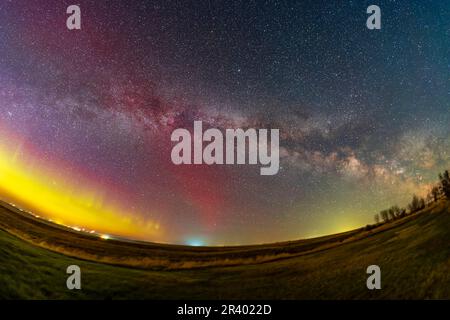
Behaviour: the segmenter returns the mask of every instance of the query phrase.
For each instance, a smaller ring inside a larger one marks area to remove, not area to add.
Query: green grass
[[[4,208],[0,213],[0,254],[0,298],[12,299],[248,299],[450,299],[450,213],[448,203],[441,203],[420,213],[370,231],[357,230],[349,233],[309,240],[258,246],[218,248],[195,248],[101,240],[68,231],[62,228],[42,223]],[[69,291],[66,287],[66,267],[72,264],[80,265],[82,272],[82,290]],[[372,264],[380,265],[382,273],[382,290],[369,291],[366,287],[366,267]],[[45,248],[54,243],[60,250],[85,259],[74,258]],[[95,257],[104,261],[109,261],[113,264],[95,262]],[[135,261],[136,267],[127,267],[130,261]],[[149,263],[153,258],[159,263]]]

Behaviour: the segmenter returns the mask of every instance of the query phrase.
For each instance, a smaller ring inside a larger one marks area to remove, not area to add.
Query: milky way
[[[413,193],[424,195],[437,177],[437,173],[450,166],[450,3],[441,1],[378,1],[382,11],[382,30],[366,29],[366,4],[356,0],[338,4],[321,1],[191,1],[172,3],[165,1],[78,1],[82,15],[82,29],[70,31],[66,28],[67,4],[60,1],[2,1],[0,7],[0,197],[55,221],[131,238],[162,242],[211,245],[259,243],[308,237],[347,230],[372,222],[374,214],[392,204],[405,205]],[[195,119],[215,128],[280,128],[280,172],[274,176],[260,176],[258,166],[176,166],[170,161],[171,133],[176,128],[191,128]]]

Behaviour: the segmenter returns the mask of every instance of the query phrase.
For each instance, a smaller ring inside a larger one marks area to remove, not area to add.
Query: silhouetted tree
[[[380,223],[380,215],[379,214],[375,214],[374,219],[375,219],[375,223],[378,224]]]
[[[413,195],[413,198],[411,202],[408,206],[410,213],[413,213],[421,209],[421,200],[417,195]]]
[[[396,205],[388,209],[388,213],[389,217],[393,220],[399,217],[400,211],[399,207]]]
[[[425,208],[426,206],[426,202],[424,198],[420,198],[419,201],[419,210],[421,210]]]
[[[431,195],[435,203],[436,202],[437,202],[439,198],[440,194],[440,190],[438,186],[434,186],[431,191]]]
[[[389,215],[388,210],[382,210],[380,213],[380,215],[382,219],[384,222],[388,222],[389,220]]]
[[[395,218],[399,218],[400,217],[401,209],[400,210],[399,206],[395,205],[391,207],[391,211],[392,210],[395,217]]]
[[[449,172],[447,169],[443,174],[439,174],[439,178],[441,186],[441,190],[444,195],[445,195],[447,199],[450,199],[450,177]]]

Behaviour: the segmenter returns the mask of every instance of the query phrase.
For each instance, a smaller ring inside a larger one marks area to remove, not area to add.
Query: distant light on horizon
[[[202,239],[196,238],[191,238],[186,241],[186,245],[191,246],[204,246],[205,244],[205,243]]]

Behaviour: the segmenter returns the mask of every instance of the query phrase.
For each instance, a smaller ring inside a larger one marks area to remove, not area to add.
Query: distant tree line
[[[424,209],[428,205],[434,202],[440,201],[438,199],[445,198],[450,201],[450,175],[448,169],[444,173],[439,173],[439,181],[437,185],[432,188],[426,199],[418,197],[417,195],[413,195],[412,201],[407,205],[407,209],[405,208],[401,208],[395,205],[386,210],[382,210],[379,214],[376,214],[374,218],[377,225],[382,222],[386,223],[386,222],[394,220],[419,211]]]

